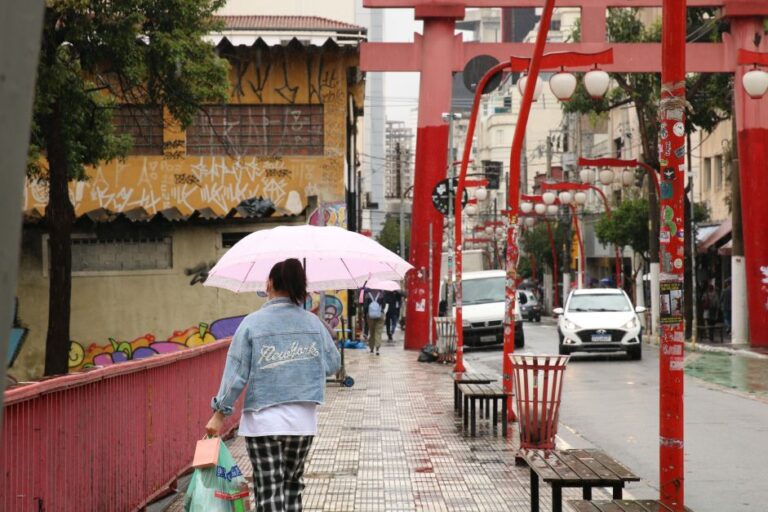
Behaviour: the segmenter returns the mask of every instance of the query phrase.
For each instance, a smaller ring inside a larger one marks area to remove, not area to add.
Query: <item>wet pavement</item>
[[[723,351],[698,350],[687,355],[685,371],[687,375],[721,386],[751,395],[755,397],[768,400],[768,358],[758,350],[751,353],[737,346],[732,346]]]
[[[305,477],[304,511],[530,511],[529,470],[524,466],[516,466],[514,459],[518,446],[518,432],[515,424],[506,440],[481,422],[478,437],[466,437],[453,411],[453,383],[450,365],[417,363],[417,352],[404,351],[401,344],[382,346],[382,355],[377,357],[366,350],[346,350],[347,372],[357,381],[351,389],[329,384],[327,390],[327,403],[320,409],[319,432],[310,452]],[[250,475],[251,469],[241,437],[227,443],[245,475]],[[551,494],[548,486],[541,484],[541,510],[551,510]],[[564,489],[564,501],[581,498],[581,489]],[[166,510],[182,511],[182,496],[179,495]],[[595,499],[605,499],[609,495],[596,488]],[[626,494],[633,492],[630,484]]]

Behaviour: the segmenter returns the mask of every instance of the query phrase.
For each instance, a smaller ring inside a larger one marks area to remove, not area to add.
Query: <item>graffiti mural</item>
[[[197,326],[188,328],[182,331],[176,331],[166,340],[157,340],[153,334],[147,334],[132,341],[119,341],[111,338],[108,344],[103,345],[91,344],[86,348],[80,343],[76,341],[71,342],[69,354],[69,371],[75,371],[96,366],[106,366],[126,361],[142,359],[156,355],[170,353],[214,342],[217,338],[211,333],[208,323],[201,323]]]

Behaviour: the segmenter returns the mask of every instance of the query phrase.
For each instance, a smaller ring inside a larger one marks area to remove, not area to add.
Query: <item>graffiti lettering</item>
[[[184,270],[185,275],[192,276],[190,282],[190,286],[193,286],[199,283],[203,283],[207,279],[209,271],[215,266],[215,261],[208,263],[201,263],[192,268],[188,268]]]
[[[176,185],[187,184],[195,185],[200,186],[200,180],[196,176],[189,174],[185,174],[174,174],[174,181]]]
[[[291,177],[291,170],[284,168],[280,168],[278,169],[268,169],[264,172],[266,177]]]

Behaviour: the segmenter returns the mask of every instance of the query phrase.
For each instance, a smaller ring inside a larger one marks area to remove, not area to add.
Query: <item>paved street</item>
[[[768,510],[768,490],[765,485],[768,455],[768,444],[764,441],[768,430],[768,359],[703,352],[689,353],[686,359],[685,399],[686,409],[686,504],[697,512],[759,512]],[[630,467],[644,479],[640,484],[631,486],[632,494],[639,498],[658,498],[658,350],[645,344],[642,361],[630,361],[623,355],[597,355],[575,354],[567,368],[560,431],[564,440],[577,447],[595,446],[602,449]],[[551,320],[545,318],[542,324],[525,323],[526,351],[537,353],[557,353],[557,333]],[[486,349],[468,353],[467,359],[473,369],[501,372],[501,349]]]

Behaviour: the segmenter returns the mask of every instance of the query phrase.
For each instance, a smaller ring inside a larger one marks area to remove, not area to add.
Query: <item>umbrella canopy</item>
[[[369,278],[396,280],[402,279],[407,271],[413,268],[410,264],[372,239],[338,227],[302,225],[298,226],[282,226],[252,233],[238,242],[223,256],[209,273],[204,285],[224,288],[236,292],[265,291],[269,272],[274,264],[289,258],[295,258],[305,262],[309,291],[358,288]]]
[[[369,289],[387,291],[399,291],[401,288],[400,284],[396,281],[390,280],[370,279],[365,283],[365,287]]]

